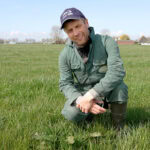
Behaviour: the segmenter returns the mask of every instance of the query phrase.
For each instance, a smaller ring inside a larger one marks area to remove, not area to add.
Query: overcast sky
[[[71,7],[75,7],[81,10],[88,19],[89,20],[89,24],[95,28],[96,33],[100,33],[104,29],[108,29],[112,35],[119,35],[125,33],[129,35],[133,39],[138,39],[141,35],[150,36],[150,0],[0,0],[0,38],[17,38],[21,40],[28,38],[34,38],[37,40],[44,38],[50,38],[50,34],[52,26],[56,25],[60,25],[60,16],[64,9]]]

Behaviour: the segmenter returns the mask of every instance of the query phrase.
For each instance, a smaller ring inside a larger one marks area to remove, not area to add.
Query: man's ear
[[[89,26],[88,19],[85,19],[85,23],[87,26],[88,28]]]

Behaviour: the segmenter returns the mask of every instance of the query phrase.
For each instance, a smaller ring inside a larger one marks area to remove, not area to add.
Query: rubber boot
[[[111,108],[111,116],[114,128],[118,131],[119,131],[124,128],[125,120],[126,115],[127,103],[119,104],[115,103],[111,103],[110,110]]]

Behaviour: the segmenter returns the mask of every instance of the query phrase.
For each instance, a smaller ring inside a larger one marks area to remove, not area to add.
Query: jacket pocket
[[[83,84],[87,78],[86,73],[85,75],[84,70],[82,70],[80,65],[78,64],[71,64],[71,70],[74,76],[75,80],[75,82],[77,82],[79,84]]]
[[[104,59],[103,61],[97,62],[93,62],[93,72],[98,73],[102,73],[103,74],[104,72],[104,75],[107,71],[108,70],[107,63]]]
[[[101,61],[97,62],[93,62],[93,66],[91,70],[90,77],[89,75],[89,80],[91,84],[95,84],[99,82],[102,78],[104,78],[105,75],[107,71],[107,65],[106,61]]]

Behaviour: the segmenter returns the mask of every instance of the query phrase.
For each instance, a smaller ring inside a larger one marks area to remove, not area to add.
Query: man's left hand
[[[87,92],[82,98],[81,96],[79,103],[78,102],[76,106],[78,107],[76,108],[80,108],[81,111],[85,113],[88,113],[91,108],[93,104],[93,101],[94,97],[89,93],[91,92]]]
[[[88,101],[86,98],[85,100],[83,96],[80,100],[80,103],[79,103],[75,106],[80,109],[82,112],[87,113],[88,113],[91,108],[93,104],[93,101]]]

